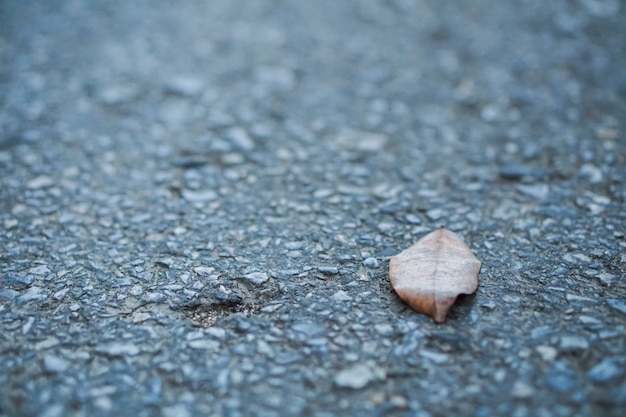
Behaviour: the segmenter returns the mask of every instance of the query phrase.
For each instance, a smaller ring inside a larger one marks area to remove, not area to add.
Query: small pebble
[[[184,76],[180,75],[169,80],[165,85],[166,90],[171,93],[186,96],[194,96],[198,95],[203,91],[204,87],[202,79],[192,76]]]
[[[182,198],[191,203],[200,203],[213,201],[217,199],[218,197],[217,193],[213,190],[195,191],[186,189],[182,191]]]
[[[503,166],[500,170],[500,177],[504,179],[511,180],[520,180],[526,177],[539,177],[543,175],[541,171],[533,167],[529,166],[515,164],[511,163]]]
[[[431,209],[426,212],[426,216],[432,221],[435,221],[443,217],[445,215],[444,214],[443,210],[439,209]]]
[[[595,276],[600,280],[603,285],[610,286],[617,277],[613,274],[607,273],[602,273]]]
[[[191,417],[192,415],[187,406],[183,404],[177,404],[165,407],[161,410],[162,417]]]
[[[9,283],[18,284],[18,285],[27,286],[31,285],[34,281],[34,277],[31,275],[17,276],[11,275],[7,275],[5,278]]]
[[[250,151],[255,148],[255,144],[248,134],[246,130],[240,127],[232,127],[226,132],[226,136],[234,146],[244,151]]]
[[[556,362],[546,376],[546,381],[549,386],[556,391],[563,392],[569,391],[574,387],[575,383],[575,372],[573,371],[562,362]]]
[[[54,182],[52,178],[47,176],[39,176],[27,182],[26,186],[30,189],[37,189],[46,188],[51,186],[55,183]]]
[[[212,327],[205,329],[205,333],[219,340],[225,339],[226,335],[226,330],[222,328],[218,327]]]
[[[626,314],[626,304],[623,300],[617,299],[607,299],[606,301],[609,306],[618,311],[624,314]]]
[[[255,284],[261,284],[266,282],[269,280],[269,276],[266,273],[262,272],[253,272],[239,277],[240,279],[244,279]]]
[[[37,415],[40,417],[62,417],[66,415],[68,415],[67,414],[62,404],[53,404],[48,406],[42,411],[42,412]]]
[[[48,298],[48,294],[46,290],[40,287],[36,286],[32,286],[18,297],[17,298],[17,303],[24,303],[32,301],[43,301]]]
[[[595,184],[601,183],[603,180],[603,175],[602,170],[594,165],[589,163],[584,163],[581,167],[579,171],[579,176],[588,180],[590,183]]]
[[[383,336],[389,336],[393,334],[394,332],[393,326],[389,324],[383,323],[381,324],[376,324],[374,327],[375,331],[379,334]]]
[[[581,315],[578,319],[582,324],[594,326],[597,325],[602,325],[602,321],[590,316]]]
[[[408,214],[405,218],[407,222],[411,224],[418,225],[422,223],[421,219],[417,216],[412,214]]]
[[[57,356],[51,355],[45,355],[43,359],[43,366],[45,371],[49,373],[60,373],[66,371],[70,365],[68,361],[64,359]]]
[[[284,245],[285,248],[289,250],[299,250],[305,247],[305,242],[301,241],[289,241],[291,242],[286,242]]]
[[[28,271],[30,274],[39,275],[46,275],[50,273],[50,269],[45,265],[40,265],[29,269]]]
[[[616,360],[609,358],[603,360],[598,364],[591,369],[588,373],[589,378],[593,381],[597,383],[604,383],[609,381],[622,375],[623,371],[619,364]]]
[[[578,336],[561,336],[560,343],[559,347],[561,351],[569,352],[573,352],[585,350],[589,347],[589,343],[584,337]]]
[[[15,300],[20,294],[20,292],[10,289],[6,288],[1,290],[0,291],[0,300],[4,300],[11,301]]]
[[[558,353],[556,349],[550,346],[542,345],[540,345],[535,348],[544,361],[549,362],[553,361],[556,357]]]
[[[324,266],[320,266],[318,267],[318,271],[326,275],[335,275],[339,273],[339,268],[335,266],[326,265]]]
[[[481,307],[491,311],[495,310],[496,306],[497,306],[495,302],[491,300],[481,304]]]
[[[442,364],[448,362],[449,358],[450,357],[446,354],[442,353],[433,351],[429,351],[423,349],[419,351],[420,356],[421,356],[427,359],[436,364]]]
[[[116,105],[129,102],[135,99],[138,95],[140,91],[137,87],[131,84],[120,83],[118,84],[111,84],[106,86],[99,91],[98,96],[101,103],[107,105]]]
[[[550,194],[550,186],[546,184],[519,184],[516,188],[519,192],[523,194],[534,198],[542,201],[547,200]]]
[[[46,350],[56,346],[60,344],[60,342],[58,338],[54,337],[50,337],[48,338],[36,343],[34,346],[34,349],[39,351],[40,350]]]
[[[377,379],[377,375],[371,367],[365,364],[358,364],[340,372],[335,376],[334,381],[338,387],[354,389],[359,389],[364,387],[371,382]]]
[[[513,384],[512,394],[514,398],[521,399],[529,398],[533,396],[535,392],[534,388],[530,385],[524,382],[518,381]]]
[[[188,346],[193,349],[218,351],[220,344],[218,341],[210,339],[199,339],[193,340],[188,342]]]
[[[563,256],[564,260],[570,263],[576,264],[583,263],[587,264],[592,262],[590,261],[592,261],[590,257],[584,254],[580,253],[568,253]]]
[[[215,271],[215,269],[211,267],[199,266],[199,267],[192,268],[194,272],[199,275],[210,275],[214,273]]]
[[[121,342],[116,342],[107,346],[96,348],[97,351],[111,357],[124,356],[134,356],[138,354],[141,350],[134,344],[129,342],[125,343]]]
[[[351,298],[345,291],[341,290],[339,290],[331,297],[333,300],[340,301],[348,301],[352,300],[352,296]]]
[[[339,132],[335,138],[336,141],[345,148],[349,150],[367,152],[379,152],[383,150],[388,140],[386,135],[379,133],[374,133],[350,129],[344,129]]]
[[[378,267],[379,263],[377,259],[373,257],[367,257],[363,262],[363,263],[365,267],[373,269]]]

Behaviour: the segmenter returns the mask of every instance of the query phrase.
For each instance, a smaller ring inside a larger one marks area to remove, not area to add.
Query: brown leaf
[[[441,227],[422,238],[412,246],[390,259],[389,276],[392,286],[401,299],[417,312],[429,315],[438,323],[445,321],[447,313],[459,294],[471,294],[476,290],[481,263],[457,234]]]

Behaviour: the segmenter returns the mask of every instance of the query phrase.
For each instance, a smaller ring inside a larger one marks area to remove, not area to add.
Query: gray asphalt
[[[0,416],[346,416],[623,416],[626,409],[626,71],[626,4],[617,0],[443,2],[432,0],[342,1],[32,1],[0,2]],[[388,260],[440,225],[459,233],[483,264],[476,294],[459,299],[443,325],[407,309],[388,283]]]

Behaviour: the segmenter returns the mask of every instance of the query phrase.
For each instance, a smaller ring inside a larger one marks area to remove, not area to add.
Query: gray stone
[[[103,354],[114,357],[119,356],[135,356],[140,352],[140,348],[131,342],[117,342],[101,347],[97,347],[96,351]]]
[[[612,284],[617,277],[613,274],[607,273],[601,273],[595,276],[605,285],[608,286],[612,285]]]
[[[247,274],[240,277],[239,278],[250,282],[258,285],[267,282],[269,279],[269,275],[263,272],[253,272]]]
[[[5,277],[6,281],[11,284],[16,284],[22,286],[30,286],[34,281],[34,277],[31,275],[19,275],[17,276],[15,275],[10,274]]]
[[[579,316],[579,321],[584,324],[586,325],[595,326],[602,325],[602,321],[590,316]]]
[[[194,272],[199,275],[211,275],[215,273],[215,269],[212,267],[198,266],[193,269]]]
[[[40,265],[29,269],[29,271],[27,271],[31,274],[38,275],[42,276],[50,273],[50,268],[46,265]]]
[[[416,225],[418,225],[422,223],[421,218],[418,217],[418,216],[411,214],[409,214],[405,216],[406,221],[411,224]]]
[[[429,220],[434,221],[441,219],[444,215],[444,211],[440,209],[431,209],[426,212],[426,216],[427,216]]]
[[[589,343],[585,337],[579,336],[566,335],[561,337],[559,347],[560,351],[572,352],[585,350],[589,348]]]
[[[547,200],[550,194],[550,186],[546,184],[521,184],[516,187],[521,193],[542,201]]]
[[[493,301],[490,300],[481,304],[481,307],[488,310],[495,310],[495,309],[497,306],[497,304]]]
[[[609,306],[618,311],[624,314],[626,314],[626,304],[623,300],[617,299],[607,299],[606,301]]]
[[[392,351],[392,355],[399,357],[406,357],[412,354],[419,346],[423,338],[423,334],[416,332],[409,332],[404,335],[400,343],[395,346]]]
[[[256,81],[261,85],[272,89],[276,89],[281,91],[290,90],[294,87],[295,81],[295,76],[292,70],[288,68],[279,66],[260,66],[254,73]]]
[[[192,414],[186,405],[182,404],[177,404],[168,406],[162,408],[161,412],[163,417],[191,417]]]
[[[449,358],[450,357],[446,354],[422,349],[420,350],[419,351],[419,355],[425,358],[434,363],[438,364],[442,364],[448,362]]]
[[[221,340],[225,339],[227,333],[225,329],[218,327],[211,327],[204,330],[204,333],[213,337],[219,340]]]
[[[516,381],[513,386],[511,393],[515,398],[522,399],[530,398],[536,393],[533,387],[527,383],[522,381]]]
[[[214,201],[218,198],[218,194],[213,190],[192,190],[186,189],[182,191],[182,197],[187,201],[191,203],[202,203]]]
[[[623,374],[623,370],[618,361],[612,358],[606,358],[592,368],[588,373],[589,378],[596,383],[605,383],[611,380],[619,377]]]
[[[549,362],[553,361],[556,357],[558,353],[557,349],[554,348],[550,346],[544,345],[540,345],[535,348],[536,350],[544,361]]]
[[[354,365],[341,371],[335,376],[334,381],[337,386],[343,388],[360,389],[372,382],[384,376],[384,370],[370,364],[363,363]]]
[[[160,292],[148,292],[143,295],[142,300],[149,303],[159,303],[164,301],[168,298],[167,297],[166,295]]]
[[[100,90],[98,95],[101,102],[103,104],[114,106],[130,102],[137,98],[139,91],[136,85],[128,83],[117,83],[105,86]]]
[[[285,242],[285,244],[284,245],[286,249],[291,250],[297,250],[301,249],[305,247],[305,242],[301,241],[292,241],[290,242]]]
[[[339,290],[331,296],[332,299],[336,301],[348,301],[352,300],[352,297],[342,290]]]
[[[15,300],[20,294],[18,291],[7,288],[0,290],[0,300],[4,300],[11,301]]]
[[[273,357],[274,355],[274,351],[270,345],[270,344],[263,340],[258,340],[257,343],[257,352],[261,354],[265,355],[269,357]]]
[[[367,267],[368,268],[374,269],[378,267],[379,263],[377,259],[372,257],[368,257],[363,261],[363,265]]]
[[[564,255],[563,259],[568,262],[574,264],[584,263],[587,264],[592,262],[590,261],[592,261],[590,257],[584,254],[580,253],[569,253]]]
[[[38,416],[41,417],[61,417],[65,415],[67,415],[64,406],[60,404],[53,404],[45,407],[42,411]]]
[[[542,177],[546,174],[542,170],[531,166],[522,165],[510,163],[501,167],[500,171],[500,175],[503,179],[512,180],[520,180],[524,178],[535,178]]]
[[[318,267],[318,271],[326,275],[334,275],[339,273],[339,268],[335,266],[329,265],[323,265]]]
[[[239,165],[245,162],[245,158],[242,154],[234,152],[230,152],[223,155],[222,154],[221,160],[224,165]],[[234,171],[230,171],[228,172],[232,172]]]
[[[312,338],[319,335],[324,333],[325,327],[317,323],[311,322],[297,322],[292,325],[292,329],[296,332],[301,333],[308,338]]]
[[[227,130],[226,136],[235,147],[244,151],[251,151],[255,148],[255,144],[248,134],[246,130],[240,127],[234,127]]]
[[[336,142],[347,149],[356,151],[367,152],[380,152],[386,144],[388,140],[387,136],[383,134],[356,130],[352,129],[343,129],[335,138]]]
[[[198,77],[188,75],[184,76],[183,75],[179,75],[167,81],[165,85],[166,91],[171,93],[178,94],[185,96],[194,96],[198,95],[202,93],[204,89],[204,83],[202,79]]]
[[[50,348],[58,346],[60,344],[60,340],[56,337],[52,336],[38,342],[34,344],[34,349],[38,351],[50,349]]]
[[[220,347],[220,342],[210,339],[199,339],[193,340],[188,342],[188,346],[193,349],[206,350],[210,350],[217,351]]]
[[[603,180],[603,174],[601,170],[596,166],[587,162],[586,164],[583,164],[579,170],[579,176],[588,180],[590,183],[595,184],[601,183]]]
[[[395,333],[394,332],[393,326],[389,324],[382,323],[380,324],[376,324],[374,327],[375,331],[382,336],[390,336]]]
[[[70,367],[70,363],[66,360],[57,356],[51,355],[45,355],[43,359],[43,364],[45,372],[54,373],[60,373],[65,371]]]
[[[26,183],[27,188],[32,189],[37,189],[46,188],[52,186],[54,183],[54,181],[51,177],[42,175],[35,178],[34,178]]]
[[[44,288],[37,286],[32,286],[18,296],[16,301],[21,304],[29,302],[36,301],[40,302],[46,300],[48,297],[48,292]]]
[[[555,362],[553,366],[550,370],[546,376],[546,381],[549,387],[558,392],[566,392],[571,390],[575,386],[576,382],[576,373],[565,364],[562,362]]]

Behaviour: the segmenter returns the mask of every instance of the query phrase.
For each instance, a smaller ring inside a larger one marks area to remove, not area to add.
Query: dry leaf
[[[390,259],[389,276],[392,286],[401,299],[417,312],[429,315],[438,323],[445,321],[447,313],[459,294],[470,294],[476,291],[481,263],[457,234],[441,227],[422,238],[412,246]]]

